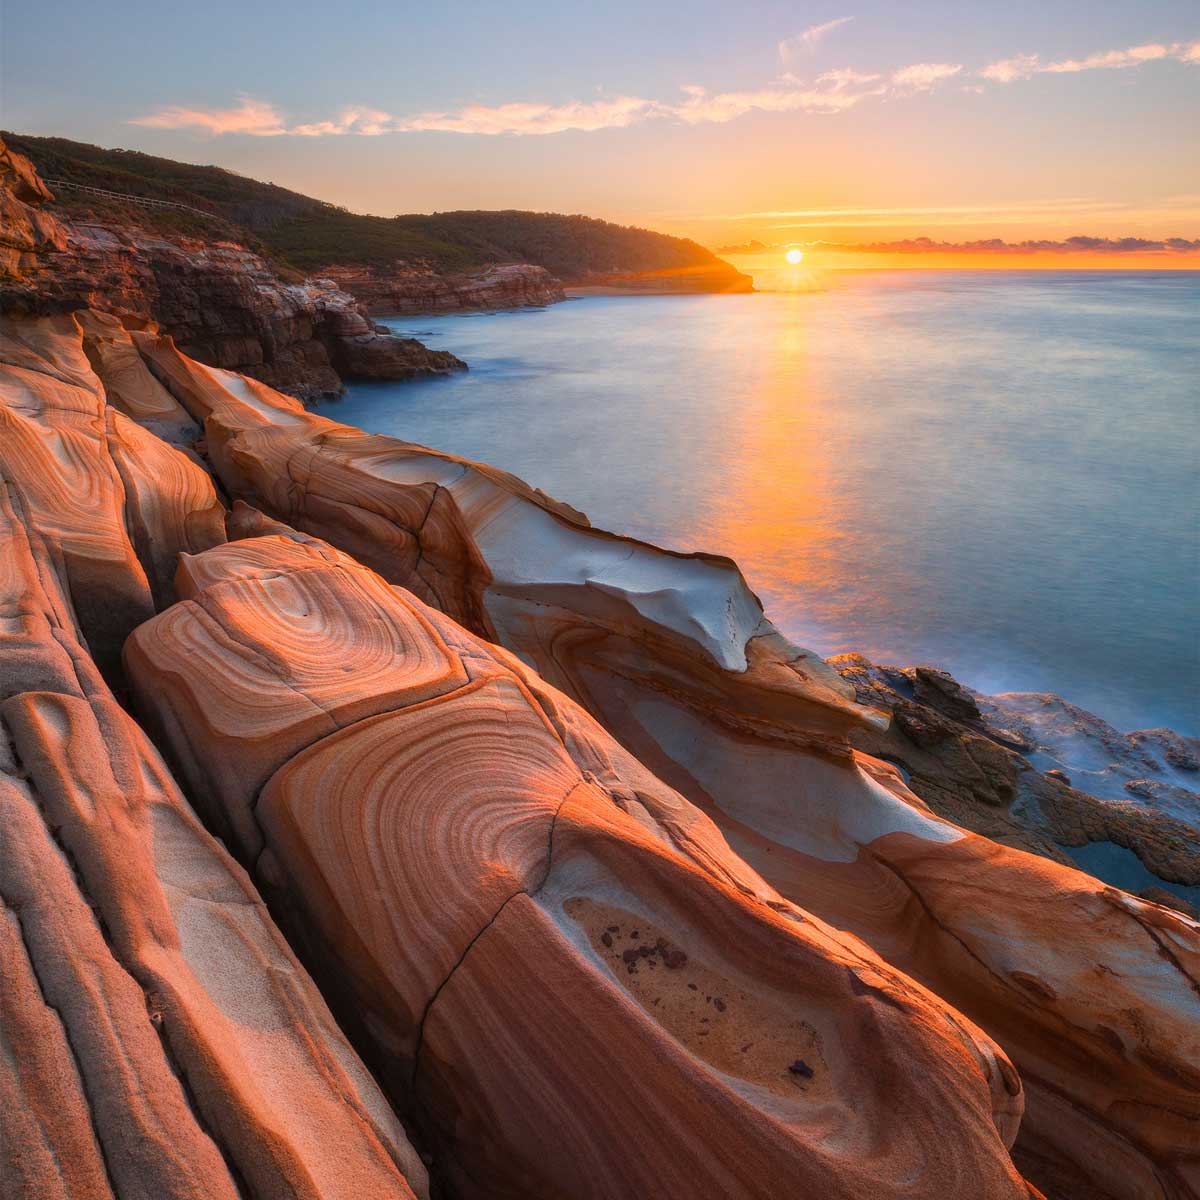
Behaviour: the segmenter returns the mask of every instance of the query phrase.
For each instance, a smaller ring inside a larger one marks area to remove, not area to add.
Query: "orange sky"
[[[350,22],[336,5],[297,10],[284,0],[211,0],[205,5],[162,6],[137,26],[138,70],[113,71],[128,51],[129,23],[94,21],[94,4],[63,0],[11,6],[0,47],[6,126],[227,167],[365,213],[384,215],[483,208],[581,213],[688,237],[714,248],[757,240],[773,248],[821,241],[870,245],[920,237],[958,244],[984,239],[1064,241],[1073,237],[1200,238],[1200,11],[1193,0],[1081,1],[1001,5],[983,0],[902,5],[890,0],[862,0],[851,9],[762,0],[746,6],[713,0],[648,5],[642,0],[570,5],[541,0],[422,6],[419,20],[396,0],[366,0]],[[843,254],[820,251],[825,266],[1195,267],[1194,254],[1019,255]]]

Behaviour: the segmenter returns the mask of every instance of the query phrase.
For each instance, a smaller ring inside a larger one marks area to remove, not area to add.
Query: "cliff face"
[[[369,313],[383,315],[542,306],[566,299],[562,284],[543,268],[525,264],[504,264],[464,273],[440,274],[427,266],[399,263],[392,267],[334,266],[324,268],[320,274],[356,298]]]
[[[36,269],[41,256],[51,252],[65,250],[68,234],[57,219],[40,209],[52,197],[27,158],[11,151],[0,139],[0,284],[9,283]]]
[[[0,148],[0,204],[4,205],[7,278],[0,286],[0,306],[31,313],[85,309],[112,313],[130,328],[158,327],[170,333],[190,354],[211,365],[238,370],[307,400],[341,393],[343,378],[403,378],[462,370],[465,365],[453,355],[378,331],[354,298],[325,279],[285,284],[262,258],[239,244],[157,235],[139,228],[83,222],[64,224],[36,208],[51,196],[25,159]]]
[[[108,150],[63,139],[11,135],[47,177],[189,205],[194,217],[208,217],[269,247],[270,257],[308,275],[328,275],[328,267],[354,266],[345,288],[372,306],[382,294],[381,312],[435,311],[546,303],[555,298],[553,279],[573,285],[665,292],[725,292],[753,290],[750,279],[694,241],[583,216],[513,210],[457,211],[387,217],[356,214],[312,198],[210,166],[196,166],[129,151]],[[87,197],[67,189],[58,201],[74,213],[88,210]]]

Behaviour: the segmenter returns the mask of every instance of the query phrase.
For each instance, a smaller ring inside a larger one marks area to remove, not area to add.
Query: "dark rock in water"
[[[968,690],[961,686],[948,672],[927,666],[919,666],[913,669],[913,692],[915,700],[934,709],[957,721],[979,721],[981,716],[978,706]]]
[[[1163,729],[1123,734],[1101,719],[1056,696],[1041,694],[982,695],[960,684],[947,672],[928,667],[900,668],[874,664],[860,654],[848,654],[828,660],[855,688],[859,701],[891,712],[890,730],[857,730],[852,739],[860,748],[905,770],[908,783],[937,813],[980,834],[1063,863],[1073,862],[1065,849],[1107,840],[1133,851],[1149,871],[1169,883],[1200,886],[1200,794],[1191,789],[1190,765],[1198,754],[1197,741]]]

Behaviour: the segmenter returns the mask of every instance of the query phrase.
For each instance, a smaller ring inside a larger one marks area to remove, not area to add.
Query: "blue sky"
[[[477,3],[316,5],[224,2],[192,7],[145,3],[6,2],[3,25],[3,124],[19,131],[56,134],[226,166],[366,211],[385,213],[466,207],[522,207],[588,212],[719,241],[791,226],[822,236],[1064,236],[1075,233],[1200,236],[1200,7],[1194,3],[888,4]]]

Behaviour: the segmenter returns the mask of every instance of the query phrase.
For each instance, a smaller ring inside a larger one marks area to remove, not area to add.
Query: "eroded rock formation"
[[[134,632],[125,655],[143,709],[214,821],[241,850],[315,957],[344,979],[347,1012],[374,1048],[373,1060],[401,1099],[411,1092],[459,1194],[470,1196],[778,1195],[778,1186],[839,1196],[1027,1195],[1001,1147],[1020,1119],[1017,1075],[981,1034],[856,943],[790,906],[744,866],[704,815],[652,777],[573,704],[511,658],[342,555],[278,535],[235,542],[180,563],[179,604]],[[889,1108],[887,1140],[875,1133]]]
[[[272,921],[246,875],[200,824],[145,736],[104,685],[74,622],[81,590],[103,579],[78,568],[92,553],[118,564],[105,506],[96,504],[102,534],[92,545],[80,538],[72,516],[54,512],[101,456],[76,429],[82,383],[61,393],[68,429],[42,429],[47,446],[60,448],[40,467],[50,474],[38,494],[10,474],[13,457],[0,462],[0,1141],[0,1193],[13,1200],[208,1199],[251,1196],[372,1197],[382,1200],[427,1195],[426,1174],[397,1120]],[[12,414],[14,376],[34,396],[31,367],[15,367],[10,329],[5,337],[4,412]],[[181,478],[168,472],[159,478],[161,506]],[[29,332],[25,345],[47,345],[44,324]],[[130,579],[139,577],[127,538],[123,566]],[[76,376],[79,362],[67,355],[60,371]],[[99,501],[113,482],[83,491]],[[0,438],[0,455],[12,447],[9,426]],[[65,470],[75,457],[83,460],[80,476]]]
[[[1148,881],[1131,888],[1195,914],[1190,898],[1200,898],[1200,743],[1163,729],[1123,734],[1099,718],[1055,696],[1038,694],[987,696],[965,688],[945,672],[927,667],[903,669],[874,665],[860,655],[844,655],[830,661],[855,688],[861,702],[892,711],[893,721],[888,729],[860,729],[852,739],[859,748],[902,766],[913,788],[942,816],[992,839],[1069,864],[1073,848],[1122,847],[1141,864]]]
[[[9,283],[37,270],[41,255],[64,250],[67,244],[67,232],[57,219],[41,210],[41,206],[54,198],[26,157],[12,151],[0,139],[0,282]]]
[[[831,666],[779,635],[731,561],[666,551],[592,528],[584,516],[497,469],[337,425],[252,377],[196,362],[122,304],[130,275],[110,277],[119,315],[60,311],[0,323],[0,1136],[4,1197],[392,1197],[426,1193],[425,1173],[395,1114],[410,1118],[453,1195],[570,1196],[821,1193],[842,1197],[1025,1196],[1023,1172],[1066,1200],[1179,1200],[1200,1192],[1200,925],[1066,866],[1062,848],[1103,839],[1128,848],[1165,881],[1191,878],[1195,746],[1161,730],[1122,736],[1050,697],[980,697],[928,667],[901,673],[856,659]],[[6,293],[39,312],[38,277],[70,278],[57,229],[39,219],[37,178],[3,155]],[[384,343],[332,318],[314,342],[359,354],[369,375]],[[132,679],[147,726],[170,755],[199,820],[141,729],[115,699]],[[240,247],[212,248],[203,270],[236,291],[245,281]],[[390,1105],[325,1009],[326,997],[384,1085]]]
[[[1198,1186],[1193,1130],[1200,1115],[1200,1001],[1197,924],[1061,866],[985,839],[936,817],[888,764],[855,752],[847,739],[887,728],[888,714],[856,703],[852,687],[816,656],[789,644],[772,628],[732,562],[671,553],[592,529],[582,517],[501,472],[390,439],[368,436],[300,411],[263,389],[188,362],[163,340],[142,339],[142,351],[206,430],[209,458],[227,490],[297,528],[325,538],[484,636],[498,641],[585,708],[646,766],[713,818],[733,848],[785,897],[839,928],[849,929],[997,1037],[1019,1066],[1029,1097],[1017,1158],[1058,1190],[1114,1199],[1184,1195]]]
[[[62,223],[38,207],[52,197],[26,159],[0,145],[0,310],[47,314],[87,308],[114,315],[129,328],[161,327],[192,355],[215,366],[233,368],[308,400],[341,393],[343,377],[400,379],[464,369],[464,364],[453,355],[376,329],[352,297],[326,280],[283,281],[260,255],[237,243],[160,235],[135,227],[80,220]]]

